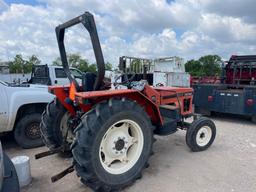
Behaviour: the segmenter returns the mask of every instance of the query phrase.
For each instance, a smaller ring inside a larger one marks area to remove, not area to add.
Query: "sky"
[[[90,12],[94,15],[105,60],[112,63],[116,66],[121,55],[132,56],[147,58],[152,58],[170,56],[179,56],[185,58],[185,60],[193,59],[197,59],[201,56],[208,54],[219,54],[223,59],[227,59],[234,54],[256,54],[256,12],[255,10],[256,4],[255,0],[148,0],[72,0],[20,0],[0,0],[0,60],[4,61],[12,59],[17,54],[21,54],[27,57],[33,54],[37,55],[41,59],[42,63],[51,63],[59,54],[54,28],[58,25],[86,11]],[[68,53],[78,53],[91,62],[95,61],[89,36],[85,29],[80,25],[67,30],[65,38],[66,48]]]

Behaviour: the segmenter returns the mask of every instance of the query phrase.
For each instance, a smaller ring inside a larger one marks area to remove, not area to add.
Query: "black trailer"
[[[199,84],[193,85],[194,91],[194,104],[196,113],[202,113],[209,116],[212,112],[216,112],[234,114],[243,115],[251,117],[252,121],[256,122],[256,87],[255,83],[256,75],[256,56],[232,56],[227,65],[223,68],[223,72],[224,76],[222,78],[223,80],[221,84]]]

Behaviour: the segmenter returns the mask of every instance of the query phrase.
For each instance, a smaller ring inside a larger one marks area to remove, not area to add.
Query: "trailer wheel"
[[[66,138],[66,142],[70,145],[72,143],[74,136],[73,132],[69,129],[68,125],[68,121],[70,117],[69,113],[59,101],[55,98],[53,101],[48,104],[45,111],[43,112],[40,126],[43,140],[45,144],[50,150],[54,149],[63,145],[63,138]],[[65,152],[69,152],[69,146],[68,148]]]
[[[205,117],[203,117],[198,119],[193,122],[192,123],[188,129],[186,135],[186,142],[189,148],[194,152],[203,151],[210,147],[214,140],[216,135],[216,128],[214,122],[209,119]]]
[[[40,125],[41,115],[40,113],[32,113],[27,115],[26,115],[19,120],[15,128],[14,132],[14,136],[17,143],[23,148],[30,148],[39,147],[43,145],[43,142],[41,138],[39,123]]]
[[[152,153],[153,134],[153,127],[149,118],[143,109],[139,105],[132,101],[123,99],[112,99],[99,104],[83,116],[81,124],[76,129],[76,138],[71,146],[73,155],[75,168],[79,177],[81,177],[81,181],[94,190],[102,192],[107,191],[118,191],[133,183],[136,179],[141,178],[142,170],[147,167],[149,157]]]

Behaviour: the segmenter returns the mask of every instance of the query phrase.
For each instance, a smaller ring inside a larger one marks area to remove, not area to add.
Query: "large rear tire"
[[[64,139],[65,137],[65,141],[67,144],[71,144],[73,140],[73,136],[74,136],[72,132],[73,131],[68,128],[68,121],[70,117],[70,114],[58,100],[56,97],[53,101],[48,104],[45,111],[43,112],[40,126],[41,130],[42,137],[45,144],[50,150],[57,148],[63,145]],[[65,150],[69,151],[69,147]]]
[[[106,191],[115,191],[120,190],[131,184],[137,179],[141,177],[142,170],[147,167],[149,158],[152,153],[153,133],[153,127],[149,118],[144,110],[134,101],[122,99],[112,99],[98,104],[90,111],[82,117],[82,121],[75,131],[76,135],[76,139],[71,146],[73,155],[75,168],[79,177],[81,177],[81,181],[95,191],[105,192]]]

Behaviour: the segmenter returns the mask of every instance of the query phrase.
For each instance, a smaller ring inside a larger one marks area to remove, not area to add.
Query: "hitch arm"
[[[58,174],[52,177],[51,176],[51,180],[53,183],[59,180],[68,174],[73,172],[74,170],[74,165],[71,165],[71,166],[67,168]]]
[[[63,151],[63,147],[62,146],[55,149],[39,153],[35,155],[35,159],[39,159],[47,156],[53,155],[62,151]]]

